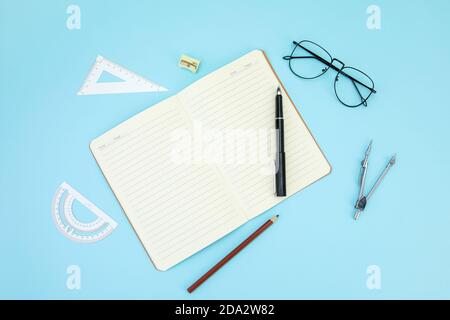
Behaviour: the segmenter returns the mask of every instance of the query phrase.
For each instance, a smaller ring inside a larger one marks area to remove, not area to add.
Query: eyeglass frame
[[[374,89],[375,85],[373,81],[367,74],[360,70],[353,67],[346,66],[342,61],[336,58],[332,57],[328,51],[318,44],[309,40],[303,40],[299,42],[295,41],[292,42],[295,46],[290,56],[284,56],[283,59],[289,61],[289,68],[294,74],[300,78],[305,79],[314,79],[319,77],[324,74],[331,68],[337,72],[334,83],[335,94],[339,101],[346,106],[352,108],[358,107],[362,105],[367,106],[367,101],[372,94],[376,94],[377,91]],[[314,77],[309,78],[301,76],[295,72],[292,68],[290,64],[290,59],[301,59],[304,58],[314,58],[318,60],[327,66],[322,73]],[[336,89],[336,82],[338,81],[340,73],[341,74],[351,80],[355,87],[362,101],[360,104],[352,106],[347,104],[340,99]],[[372,88],[369,87],[355,78],[348,74],[343,71],[344,68],[352,69],[362,73],[364,75],[370,80],[373,86]],[[317,46],[323,50],[328,54],[332,61],[329,62],[307,48],[300,44],[304,42],[308,42],[313,44]],[[361,94],[355,83],[355,82],[361,85],[370,91],[369,95],[364,99]],[[303,49],[312,56],[291,56],[298,47]],[[335,61],[340,63],[342,65],[340,69],[333,64]]]

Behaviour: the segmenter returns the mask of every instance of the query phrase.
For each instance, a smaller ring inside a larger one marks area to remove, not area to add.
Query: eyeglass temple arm
[[[354,78],[350,75],[349,75],[340,69],[331,64],[330,63],[330,67],[339,72],[339,74],[343,75],[351,80],[356,87],[355,82],[366,88],[372,92],[372,93],[376,93],[376,90],[372,88],[369,87],[363,83]],[[359,93],[359,90],[358,91]]]
[[[356,85],[354,81],[352,79],[352,82],[358,94],[359,95],[363,105],[366,106],[367,106],[366,98],[365,100],[362,95],[363,94],[361,94],[359,89]]]
[[[295,41],[293,43],[299,46],[320,61],[329,67],[350,79],[361,85],[369,90],[373,93],[376,93],[376,89],[375,91],[374,89],[369,87],[363,83],[354,78],[343,71],[342,72],[342,68],[339,68],[333,65],[332,62],[329,62],[313,52]],[[335,59],[333,59],[339,61],[344,67],[344,64],[339,60]]]
[[[283,58],[284,60],[299,59],[309,59],[307,58],[312,59],[317,59],[317,57],[313,56],[284,56]]]

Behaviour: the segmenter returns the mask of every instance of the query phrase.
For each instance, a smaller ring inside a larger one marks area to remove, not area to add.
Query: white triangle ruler
[[[112,62],[101,56],[97,56],[96,61],[86,79],[83,85],[79,90],[78,95],[110,94],[127,93],[150,92],[160,92],[167,91],[167,89],[144,78],[132,72],[117,64]],[[124,81],[117,82],[98,82],[98,81],[102,74],[105,71]]]
[[[52,208],[52,213],[54,221],[59,231],[68,238],[74,241],[85,243],[95,242],[106,237],[117,227],[117,223],[105,213],[68,184],[64,181],[57,190],[53,199]],[[79,201],[84,206],[92,212],[97,218],[90,222],[81,222],[73,215],[73,205],[75,200]]]

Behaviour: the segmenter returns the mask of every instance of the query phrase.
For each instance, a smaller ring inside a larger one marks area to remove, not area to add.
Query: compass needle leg
[[[396,163],[396,155],[394,155],[389,161],[383,171],[378,178],[374,185],[369,192],[367,196],[366,195],[367,200],[371,198],[371,197],[375,191],[379,186],[389,171],[392,166]]]
[[[364,158],[361,162],[360,182],[358,199],[357,200],[354,207],[360,211],[364,210],[365,203],[364,194],[363,196],[364,192],[366,177],[368,168],[368,159],[371,151],[372,145],[372,140],[371,140],[366,150]]]

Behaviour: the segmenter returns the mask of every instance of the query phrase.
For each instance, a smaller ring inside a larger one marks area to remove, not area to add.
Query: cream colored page
[[[179,100],[174,96],[150,108],[109,131],[91,143],[91,149],[103,172],[141,241],[156,267],[161,270],[167,269],[200,250],[242,224],[246,217],[236,209],[236,203],[230,195],[216,171],[208,166],[182,162],[174,160],[172,151],[175,146],[170,136],[177,130],[190,130],[190,125],[179,107]]]
[[[234,192],[249,219],[267,210],[284,199],[274,196],[274,160],[275,150],[273,141],[274,135],[275,100],[276,88],[280,85],[261,51],[255,50],[226,66],[198,81],[180,93],[179,98],[194,122],[201,126],[204,132],[210,129],[223,132],[224,160],[220,167],[222,173]],[[284,100],[286,170],[287,176],[288,197],[330,172],[330,167],[310,133],[296,111],[294,106],[283,91]],[[230,138],[230,132],[235,132],[240,139],[241,144]],[[236,161],[233,162],[229,151],[234,149]],[[250,145],[259,147],[257,149],[249,147]],[[243,152],[242,144],[246,145]],[[264,138],[266,135],[273,139]]]

